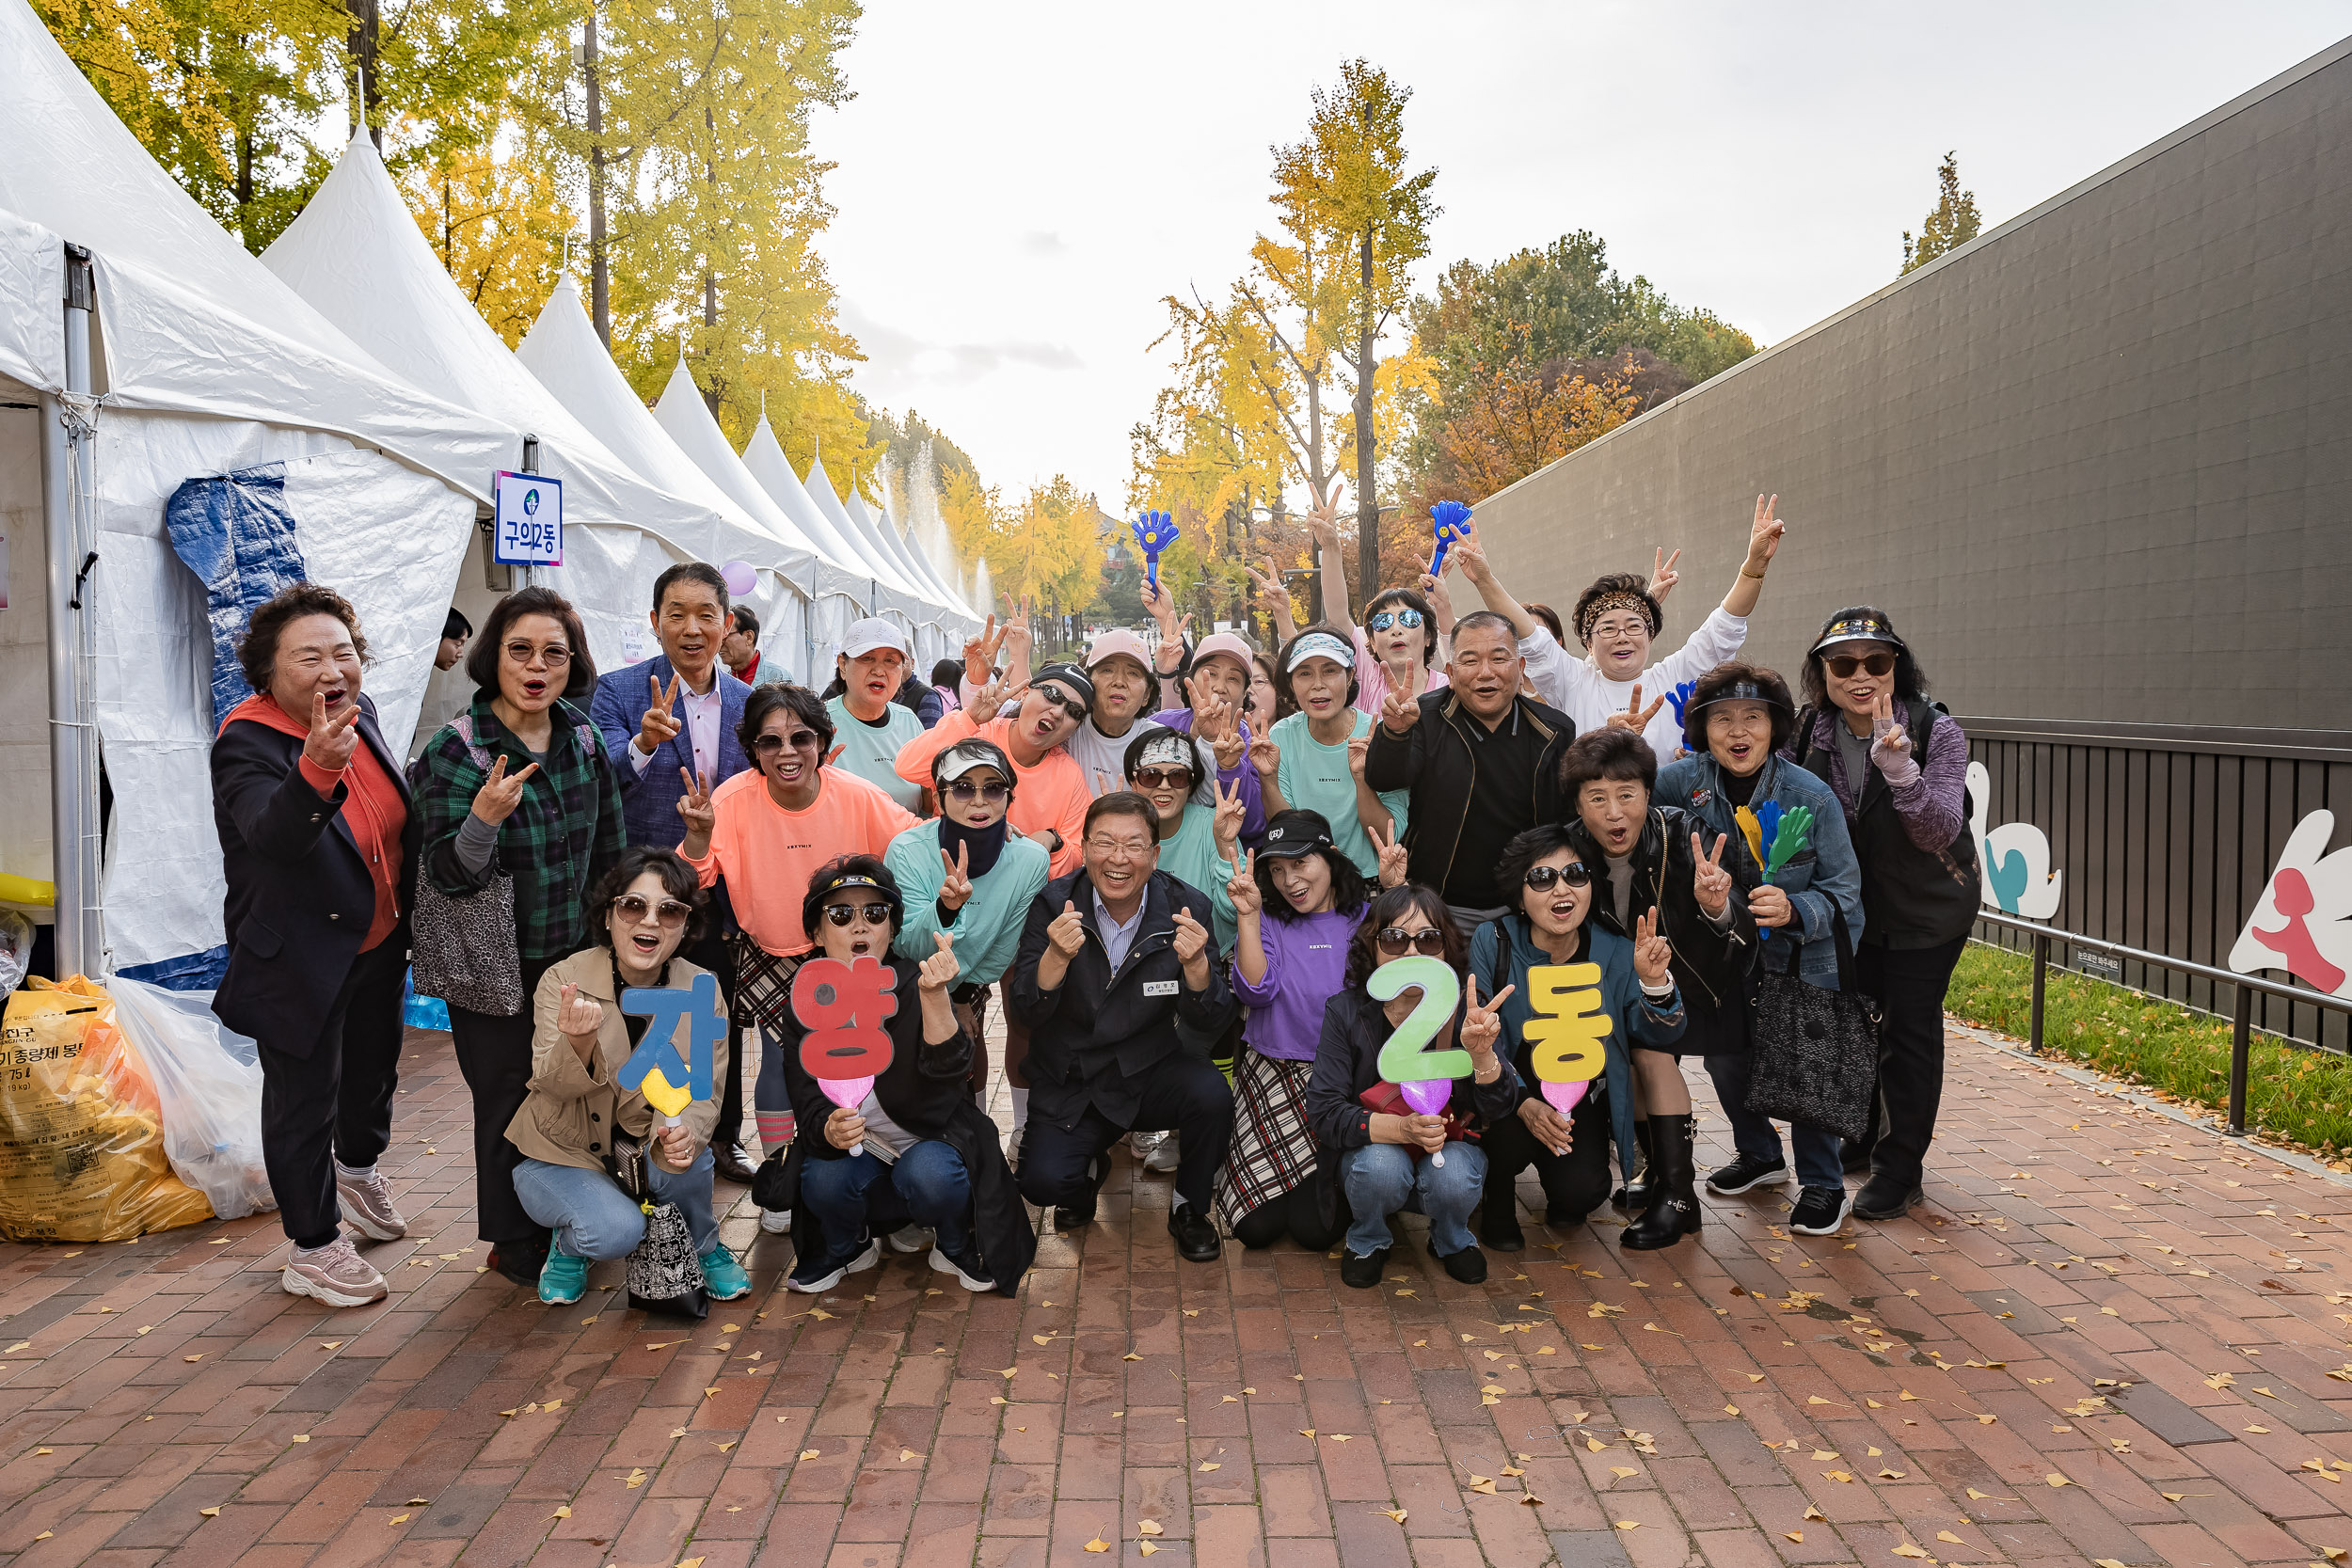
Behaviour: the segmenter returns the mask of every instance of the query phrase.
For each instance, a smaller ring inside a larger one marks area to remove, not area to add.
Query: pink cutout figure
[[[2249,933],[2263,946],[2282,956],[2291,974],[2324,991],[2334,993],[2345,981],[2347,974],[2322,955],[2308,930],[2307,918],[2315,909],[2315,900],[2304,875],[2299,869],[2284,868],[2278,872],[2274,885],[2274,903],[2287,924],[2273,931],[2251,927]]]

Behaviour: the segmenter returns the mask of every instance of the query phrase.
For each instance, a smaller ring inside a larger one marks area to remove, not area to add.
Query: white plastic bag
[[[0,995],[12,991],[23,983],[27,974],[36,934],[33,923],[23,912],[0,908]]]
[[[175,991],[118,976],[107,985],[115,1002],[118,1024],[138,1052],[153,1082],[161,1105],[165,1151],[176,1176],[206,1196],[219,1218],[232,1219],[276,1207],[262,1159],[261,1118],[262,1077],[254,1042],[226,1028],[211,1010],[212,992]]]

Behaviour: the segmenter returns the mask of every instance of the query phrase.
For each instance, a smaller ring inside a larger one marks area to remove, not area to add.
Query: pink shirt
[[[1365,630],[1359,626],[1355,632],[1355,676],[1359,687],[1355,707],[1377,719],[1391,686],[1386,667],[1370,649]],[[1420,689],[1422,693],[1450,686],[1450,680],[1441,662],[1427,667]]]

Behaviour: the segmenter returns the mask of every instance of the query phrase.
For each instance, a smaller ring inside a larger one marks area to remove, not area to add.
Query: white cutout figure
[[[1990,792],[1989,772],[1982,763],[1971,761],[1966,770],[1966,784],[1974,802],[1971,828],[1980,863],[1980,902],[2026,919],[2046,920],[2056,914],[2060,899],[2063,874],[2053,869],[2051,848],[2042,830],[2028,823],[2010,823],[1987,830]]]
[[[2322,856],[2335,828],[2332,813],[2324,809],[2312,811],[2294,828],[2265,890],[2228,957],[2228,968],[2241,974],[2280,969],[2320,990],[2352,997],[2352,847]]]

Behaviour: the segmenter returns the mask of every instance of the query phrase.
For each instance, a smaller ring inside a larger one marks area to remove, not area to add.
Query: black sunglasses
[[[860,905],[837,904],[825,906],[825,918],[834,927],[848,927],[854,919],[861,918],[868,925],[882,925],[888,921],[891,912],[888,903],[875,902]]]
[[[1391,957],[1401,956],[1410,949],[1423,956],[1442,957],[1444,950],[1443,933],[1436,927],[1426,927],[1414,933],[1398,927],[1387,927],[1378,932],[1377,946],[1382,953]]]
[[[1580,862],[1573,862],[1565,866],[1538,865],[1529,868],[1523,876],[1524,884],[1529,888],[1540,892],[1548,890],[1561,881],[1571,887],[1586,887],[1592,882],[1592,873]]]
[[[1051,705],[1057,705],[1073,719],[1083,721],[1089,716],[1089,706],[1072,696],[1060,687],[1049,683],[1035,688],[1036,692]]]
[[[1173,787],[1188,790],[1192,787],[1193,776],[1189,770],[1182,768],[1151,768],[1138,769],[1133,776],[1134,783],[1140,788],[1146,790]]]
[[[979,784],[959,780],[946,785],[946,792],[960,802],[968,803],[977,799],[991,804],[996,804],[1006,800],[1010,793],[1009,786],[1001,781]]]
[[[1824,662],[1830,673],[1841,679],[1851,677],[1859,668],[1875,676],[1883,676],[1891,673],[1896,663],[1894,654],[1883,652],[1875,652],[1865,656],[1846,655],[1825,656]]]

